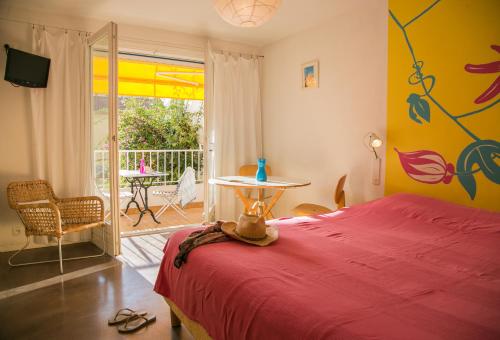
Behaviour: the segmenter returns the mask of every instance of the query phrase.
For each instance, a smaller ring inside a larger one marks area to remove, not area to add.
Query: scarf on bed
[[[179,269],[182,265],[182,264],[187,262],[187,258],[189,253],[195,248],[201,245],[205,244],[222,242],[231,240],[231,238],[224,233],[221,228],[223,221],[217,221],[216,223],[209,225],[203,230],[199,230],[192,233],[179,245],[179,251],[174,260],[174,266]]]

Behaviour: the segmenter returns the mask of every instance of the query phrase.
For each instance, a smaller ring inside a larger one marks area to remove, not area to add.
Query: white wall
[[[311,202],[332,206],[332,192],[339,175],[348,172],[347,197],[348,203],[362,202],[382,195],[384,186],[371,186],[370,154],[361,141],[367,132],[375,131],[385,136],[386,69],[387,51],[386,28],[387,6],[385,1],[367,0],[363,9],[343,15],[330,23],[293,36],[264,48],[263,120],[264,124],[264,151],[275,174],[310,179],[313,184],[309,187],[287,192],[278,203],[277,212],[281,215],[288,215],[291,207],[300,202]],[[5,188],[10,181],[32,178],[30,150],[31,140],[29,117],[29,89],[15,87],[0,79],[0,124],[2,131],[0,170],[0,251],[12,250],[23,244],[23,234],[14,236],[12,231],[20,224],[17,217],[7,206]],[[201,59],[207,38],[192,35],[119,24],[120,47]],[[31,26],[1,19],[21,20],[36,23],[90,31],[95,31],[105,23],[82,18],[63,17],[0,6],[0,44],[8,43],[18,49],[31,50]],[[304,90],[300,88],[300,64],[316,58],[320,60],[320,89]],[[246,53],[255,52],[255,47],[215,40],[212,47]],[[0,51],[0,69],[2,73],[5,66],[5,53]]]
[[[16,48],[27,50],[31,50],[31,27],[23,24],[12,24],[0,21],[0,72],[1,76],[0,85],[0,126],[1,130],[0,155],[0,251],[7,249],[13,244],[23,244],[24,234],[14,235],[13,230],[17,227],[22,228],[17,215],[8,207],[6,195],[6,185],[13,180],[20,180],[31,179],[32,167],[30,150],[31,144],[30,123],[28,114],[29,104],[29,90],[21,87],[17,88],[2,80],[5,68],[6,56],[3,45],[7,43]]]
[[[0,252],[17,249],[25,243],[24,230],[15,213],[8,206],[6,196],[6,185],[12,181],[33,179],[30,148],[32,143],[31,138],[29,89],[20,87],[16,88],[3,80],[6,57],[2,46],[7,43],[12,47],[27,51],[31,50],[32,25],[11,21],[15,20],[94,32],[103,26],[105,22],[84,18],[56,16],[52,14],[23,10],[0,4],[0,73],[2,77],[0,81],[0,126],[2,130],[2,138],[0,144]],[[202,60],[207,38],[193,35],[128,25],[118,23],[119,47],[131,50],[154,52],[167,55]],[[244,53],[252,53],[256,51],[256,47],[216,40],[212,40],[213,47],[217,49],[224,49]],[[16,228],[21,232],[15,233]]]
[[[385,1],[366,1],[363,8],[337,17],[328,23],[285,39],[264,48],[263,118],[264,130],[264,154],[275,175],[308,179],[312,182],[312,186],[287,191],[282,197],[275,210],[277,216],[290,215],[290,209],[302,202],[315,203],[333,207],[333,191],[339,177],[344,173],[348,174],[346,195],[348,204],[354,204],[383,196],[383,178],[380,186],[371,185],[371,167],[373,155],[363,144],[363,138],[371,130],[385,137],[386,117],[387,30],[387,5]],[[319,89],[301,89],[301,64],[319,58],[320,84]]]

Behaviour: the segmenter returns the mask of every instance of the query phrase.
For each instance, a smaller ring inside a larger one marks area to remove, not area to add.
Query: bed
[[[172,265],[180,243],[191,231],[186,230],[175,233],[165,246],[163,259],[154,290],[165,298],[171,307],[173,327],[182,322],[194,333],[195,338],[236,339],[500,339],[500,213],[465,207],[429,198],[406,194],[398,194],[324,215],[275,220],[270,222],[279,227],[280,239],[268,247],[258,247],[234,241],[201,246],[191,252],[187,262],[179,270]]]

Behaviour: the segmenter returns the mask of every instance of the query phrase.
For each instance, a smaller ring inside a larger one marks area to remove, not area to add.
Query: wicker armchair
[[[8,185],[7,192],[9,206],[16,211],[25,227],[26,245],[11,256],[8,261],[11,267],[59,261],[61,275],[63,272],[63,260],[71,260],[101,256],[105,255],[105,238],[104,205],[102,199],[96,196],[67,198],[61,199],[56,197],[50,184],[44,180],[37,180],[33,181],[13,182]],[[62,240],[64,235],[72,232],[76,232],[97,227],[102,227],[104,248],[101,254],[68,258],[62,258]],[[59,259],[44,261],[20,263],[13,263],[13,258],[26,248],[30,242],[30,236],[43,235],[57,237],[59,252]]]

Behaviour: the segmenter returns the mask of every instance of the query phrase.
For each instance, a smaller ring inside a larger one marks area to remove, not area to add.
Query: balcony
[[[153,232],[172,227],[190,224],[196,224],[202,221],[204,195],[203,178],[203,149],[178,149],[176,150],[119,150],[119,157],[120,170],[139,170],[140,160],[144,158],[146,166],[151,170],[162,173],[162,175],[154,179],[152,186],[148,189],[149,207],[155,214],[163,205],[163,198],[153,195],[154,190],[173,191],[186,168],[191,166],[195,171],[197,198],[183,209],[187,216],[187,220],[170,207],[158,219],[159,225],[148,214],[144,215],[137,227],[132,226],[139,220],[139,210],[133,205],[127,212],[128,217],[120,216],[120,230],[123,236],[130,236],[149,232]],[[109,150],[94,150],[94,169],[95,183],[98,195],[102,196],[108,210],[109,202],[106,193],[109,189]],[[120,191],[131,191],[130,185],[125,178],[120,178]],[[124,198],[120,203],[123,212],[129,200]]]

